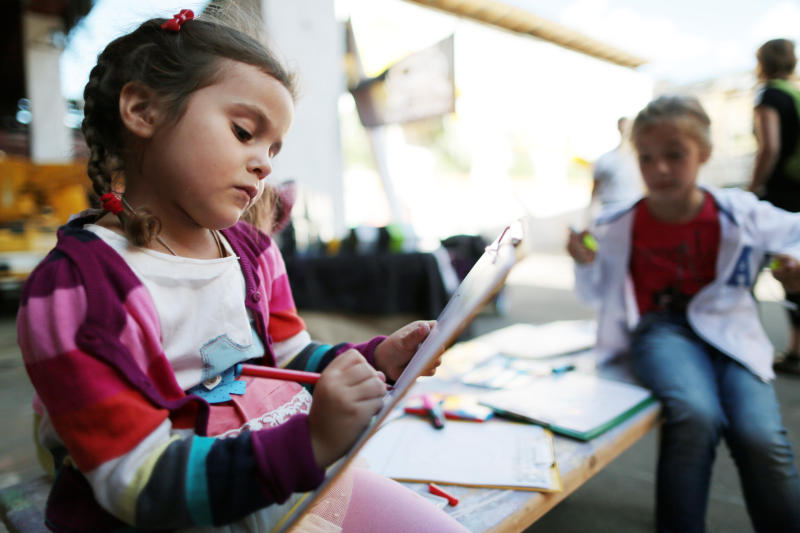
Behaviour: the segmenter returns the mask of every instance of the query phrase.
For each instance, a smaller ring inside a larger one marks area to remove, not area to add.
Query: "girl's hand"
[[[784,289],[787,293],[795,293],[800,292],[800,262],[792,256],[781,254],[776,254],[773,259],[771,269],[774,277],[783,285]]]
[[[310,428],[312,449],[319,468],[325,468],[345,454],[368,424],[370,420],[382,407],[382,400],[386,392],[385,376],[380,372],[375,370],[357,350],[350,349],[336,357],[324,370],[314,389],[313,398],[308,420]]]
[[[376,368],[380,369],[388,378],[394,381],[398,378],[422,341],[428,336],[436,321],[424,321],[420,320],[407,324],[382,341],[376,348],[374,352],[374,359]],[[431,363],[423,375],[433,375],[436,369],[441,363],[441,355]]]
[[[570,256],[579,264],[591,264],[595,259],[597,253],[584,244],[584,237],[590,233],[585,230],[581,232],[570,230],[566,249]]]

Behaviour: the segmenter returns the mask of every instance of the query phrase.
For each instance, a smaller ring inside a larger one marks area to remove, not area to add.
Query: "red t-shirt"
[[[691,297],[715,278],[716,262],[720,238],[720,227],[716,205],[710,194],[706,193],[704,204],[695,218],[685,223],[665,223],[654,218],[643,201],[638,204],[634,216],[630,270],[640,314],[661,310],[684,311]]]

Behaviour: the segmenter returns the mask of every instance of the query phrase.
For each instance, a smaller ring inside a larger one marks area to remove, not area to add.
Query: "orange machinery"
[[[0,294],[18,290],[31,271],[55,244],[57,228],[66,222],[71,214],[77,213],[89,207],[88,197],[89,183],[86,173],[86,161],[80,160],[63,164],[34,164],[27,158],[0,154]]]

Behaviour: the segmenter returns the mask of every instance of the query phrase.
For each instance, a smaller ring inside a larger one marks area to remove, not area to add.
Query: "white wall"
[[[64,30],[59,17],[28,13],[24,13],[23,18],[24,59],[27,93],[31,103],[32,119],[30,125],[30,139],[31,159],[37,163],[52,163],[70,161],[73,156],[73,144],[70,130],[64,123],[66,104],[61,92],[60,77],[60,62],[61,48],[53,41],[52,36]]]
[[[283,57],[286,64],[298,75],[300,95],[296,105],[294,122],[280,155],[275,161],[273,173],[276,180],[297,179],[310,205],[309,213],[323,238],[340,237],[345,230],[342,170],[342,159],[338,113],[338,98],[347,89],[342,66],[345,43],[343,29],[335,19],[334,0],[260,0],[268,37],[273,41],[273,49]]]
[[[466,172],[440,166],[430,148],[406,141],[400,126],[393,126],[388,137],[389,166],[401,211],[425,243],[459,233],[482,233],[489,228],[501,228],[511,219],[528,214],[538,218],[561,217],[586,208],[590,199],[591,177],[589,166],[577,161],[593,162],[598,156],[618,144],[617,118],[633,115],[652,98],[653,82],[649,75],[565,49],[548,42],[457,17],[399,0],[347,0],[365,67],[371,76],[406,54],[433,44],[453,33],[455,37],[456,112],[444,119],[453,150],[470,169]],[[349,201],[364,192],[364,169],[345,169],[345,183],[351,219],[365,202]],[[533,170],[520,172],[513,164],[526,160]],[[363,219],[379,217],[361,208]],[[565,229],[553,233],[561,242]],[[355,177],[359,187],[351,187],[351,176]]]

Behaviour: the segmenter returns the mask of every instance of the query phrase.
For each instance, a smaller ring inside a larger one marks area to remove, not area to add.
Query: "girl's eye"
[[[235,124],[233,126],[234,132],[237,138],[238,139],[243,142],[246,142],[252,139],[252,134],[246,130]]]
[[[272,146],[269,151],[269,155],[270,159],[275,159],[273,158],[277,157],[280,152],[282,147],[282,143],[278,143],[278,144]]]

